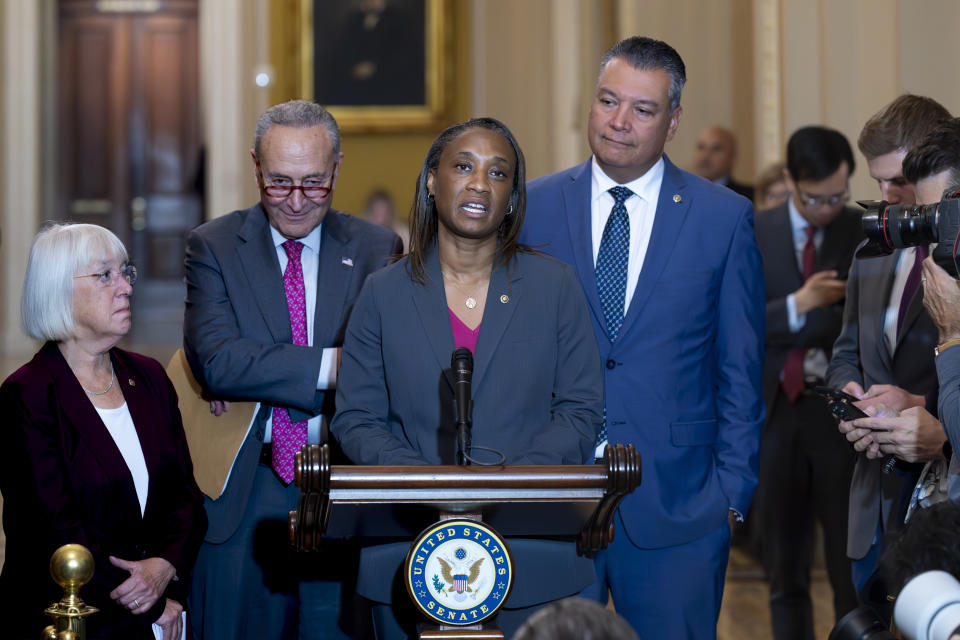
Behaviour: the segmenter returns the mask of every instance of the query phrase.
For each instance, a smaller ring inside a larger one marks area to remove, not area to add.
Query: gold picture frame
[[[323,6],[329,13],[331,0],[300,0],[300,52],[299,97],[318,101],[325,106],[336,119],[344,132],[433,131],[445,125],[450,113],[449,79],[452,58],[451,33],[451,11],[448,0],[403,0],[398,4],[412,5],[423,14],[423,70],[406,68],[411,80],[404,85],[405,78],[401,77],[399,86],[405,87],[412,82],[420,99],[398,104],[364,104],[362,100],[343,99],[344,91],[340,91],[340,99],[326,95],[318,95],[315,86],[318,41],[314,20],[316,7]],[[344,55],[339,59],[324,59],[325,68],[333,69],[342,75],[351,63],[346,57],[360,48],[356,42],[349,42],[347,46],[333,46],[333,55]],[[344,35],[353,24],[336,24],[335,17],[328,29],[339,37],[349,37]],[[341,0],[341,7],[359,7],[359,0]],[[384,58],[388,65],[397,57],[385,53]],[[394,70],[400,69],[400,76],[405,75],[404,67],[395,65]],[[410,31],[419,35],[419,24]],[[389,0],[383,0],[382,4],[388,7]],[[418,82],[422,76],[422,92]],[[395,93],[384,89],[383,94]]]

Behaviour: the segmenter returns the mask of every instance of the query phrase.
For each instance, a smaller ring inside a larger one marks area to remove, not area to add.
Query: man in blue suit
[[[763,421],[762,368],[764,341],[764,290],[761,263],[753,228],[753,207],[747,199],[675,167],[663,153],[664,144],[674,136],[681,113],[680,96],[685,79],[685,66],[676,51],[664,42],[635,36],[615,44],[604,56],[587,126],[593,157],[579,166],[532,181],[528,187],[527,219],[521,241],[538,247],[575,267],[589,303],[594,328],[605,365],[605,422],[597,451],[606,443],[634,443],[644,458],[643,484],[619,508],[616,539],[595,559],[599,582],[584,594],[605,602],[609,587],[617,609],[644,638],[715,638],[730,540],[728,513],[739,519],[747,509],[756,486],[759,439]]]

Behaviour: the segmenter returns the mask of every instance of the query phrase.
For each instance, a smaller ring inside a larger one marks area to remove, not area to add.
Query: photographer
[[[841,334],[835,344],[825,383],[864,400],[861,405],[883,404],[900,412],[912,407],[935,411],[937,382],[931,347],[936,344],[937,330],[919,302],[919,264],[914,248],[898,250],[880,259],[854,260],[849,274]],[[852,423],[841,423],[841,431],[857,444],[858,456],[851,483],[847,553],[853,561],[853,580],[859,592],[877,567],[885,535],[902,528],[905,507],[904,494],[912,489],[918,473],[905,468],[884,474],[885,462],[877,458],[879,444],[868,454],[872,440],[859,441],[870,432],[860,428],[851,437]],[[950,117],[944,108],[928,98],[906,95],[899,98],[869,119],[857,143],[867,159],[869,172],[877,180],[883,200],[913,205],[914,192],[901,173],[901,161],[908,151],[917,146],[938,123]],[[942,441],[942,429],[918,417],[916,427],[908,430],[905,424],[891,434],[900,444],[902,460],[918,461],[937,452],[937,432]],[[887,608],[883,596],[876,605],[881,610]],[[914,293],[906,288],[912,272]]]
[[[921,282],[923,286],[923,303],[938,331],[936,366],[940,384],[939,413],[946,421],[946,431],[954,433],[954,442],[960,443],[960,388],[960,350],[951,348],[960,344],[960,284],[928,256],[923,262]],[[947,436],[939,422],[925,408],[913,407],[902,411],[898,417],[875,417],[856,420],[847,435],[858,451],[864,451],[869,459],[891,455],[909,462],[936,460],[947,455],[943,446]],[[918,203],[934,204],[939,202],[948,188],[960,182],[960,117],[943,122],[929,133],[905,158],[903,166],[905,178],[915,185]],[[865,400],[861,405],[881,403]]]
[[[951,446],[954,452],[960,450],[960,347],[960,314],[960,282],[951,276],[931,258],[927,258],[923,265],[924,305],[939,330],[939,341],[935,360],[940,384],[938,404],[938,411]],[[955,453],[951,462],[949,485],[950,500],[960,501],[960,479],[953,468],[958,464]]]

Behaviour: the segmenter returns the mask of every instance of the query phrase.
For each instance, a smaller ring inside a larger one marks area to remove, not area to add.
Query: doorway
[[[198,0],[59,0],[57,11],[57,170],[55,210],[57,219],[98,224],[111,229],[123,241],[140,273],[133,298],[134,324],[127,342],[177,344],[181,341],[184,288],[182,280],[185,234],[203,220],[203,165],[199,89]]]

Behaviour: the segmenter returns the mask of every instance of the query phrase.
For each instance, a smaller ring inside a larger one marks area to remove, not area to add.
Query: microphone
[[[459,347],[452,352],[451,367],[453,371],[456,413],[457,441],[457,449],[456,460],[458,465],[468,465],[471,446],[472,411],[471,388],[471,383],[473,367],[473,359],[471,351],[465,347]]]

